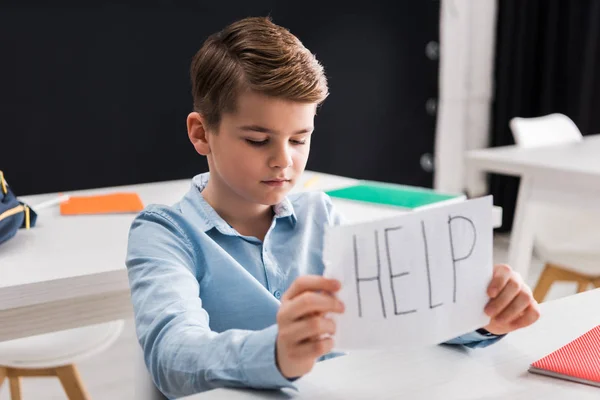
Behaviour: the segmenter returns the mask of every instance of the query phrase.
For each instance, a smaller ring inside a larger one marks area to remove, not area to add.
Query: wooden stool
[[[10,389],[11,400],[21,400],[21,386],[20,381],[21,377],[57,377],[60,381],[69,400],[91,400],[80,378],[78,371],[74,364],[68,365],[54,368],[26,369],[7,367],[0,366],[0,387],[2,387],[3,381],[8,377]]]
[[[577,294],[589,289],[587,288],[592,285],[600,289],[600,276],[591,276],[572,271],[562,267],[550,263],[546,263],[543,271],[533,292],[534,298],[540,303],[543,301],[553,283],[558,281],[577,282],[578,286]]]

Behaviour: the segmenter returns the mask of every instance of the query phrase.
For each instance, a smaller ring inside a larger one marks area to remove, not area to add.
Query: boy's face
[[[313,130],[316,105],[309,103],[301,103],[269,97],[248,91],[238,97],[236,113],[223,113],[217,135],[209,131],[207,137],[207,143],[210,149],[208,160],[212,179],[217,179],[219,187],[252,203],[267,205],[274,205],[282,201],[304,171],[309,154],[311,134]]]

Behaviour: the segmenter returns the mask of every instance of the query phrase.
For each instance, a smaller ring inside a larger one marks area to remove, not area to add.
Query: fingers
[[[315,314],[330,313],[330,312],[341,313],[344,311],[344,304],[334,296],[328,295],[323,293],[305,292],[282,304],[280,313],[278,313],[278,322],[280,325],[295,321],[307,316]]]
[[[324,335],[334,335],[336,330],[336,324],[332,319],[319,316],[308,318],[296,322],[287,327],[282,333],[290,343],[298,343],[309,340],[316,340],[320,338]]]
[[[334,343],[331,336],[335,334],[336,326],[334,321],[322,315],[329,313],[340,313],[344,311],[344,304],[333,294],[340,289],[341,285],[339,281],[314,275],[305,275],[296,279],[282,297],[281,305],[277,315],[278,332],[276,349],[277,365],[282,374],[287,377],[298,377],[310,371],[318,358],[332,350]]]
[[[494,317],[498,323],[507,324],[520,317],[525,310],[531,305],[532,298],[530,293],[526,290],[524,291],[520,291],[518,294],[507,307]]]
[[[322,338],[324,339],[313,340],[300,344],[296,346],[290,350],[290,356],[293,357],[310,357],[316,359],[328,353],[333,349],[334,343],[331,338]]]
[[[488,303],[484,309],[485,313],[492,318],[496,317],[500,313],[507,307],[520,292],[521,288],[521,284],[516,280],[508,280],[505,285],[501,290],[499,294]]]
[[[488,295],[492,298],[483,310],[487,315],[491,317],[490,323],[486,329],[492,333],[501,334],[505,334],[532,324],[539,318],[540,314],[539,307],[532,294],[530,289],[523,281],[520,275],[505,265],[498,265],[494,267],[493,277],[488,288]]]
[[[488,287],[487,293],[490,298],[495,298],[501,292],[502,288],[504,288],[511,277],[512,273],[512,269],[507,265],[502,264],[494,266],[493,275],[492,279]]]
[[[529,305],[521,316],[511,322],[510,326],[512,330],[520,329],[528,326],[532,324],[538,320],[541,314],[539,307],[537,303],[534,303]]]
[[[308,291],[321,291],[334,293],[340,289],[341,285],[338,280],[325,278],[317,275],[305,275],[296,279],[282,297],[282,301],[290,300],[302,293]]]

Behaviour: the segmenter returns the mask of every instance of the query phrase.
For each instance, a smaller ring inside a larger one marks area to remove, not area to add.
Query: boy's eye
[[[298,145],[302,145],[306,144],[306,140],[304,139],[302,140],[291,140],[292,143]]]
[[[250,139],[245,139],[247,143],[253,146],[255,146],[257,147],[265,145],[268,141],[268,139],[262,140],[263,141],[258,141]]]

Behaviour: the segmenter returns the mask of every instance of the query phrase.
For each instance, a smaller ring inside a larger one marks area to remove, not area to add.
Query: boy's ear
[[[202,115],[197,112],[193,112],[188,115],[187,120],[187,124],[188,136],[191,142],[198,153],[202,155],[206,156],[211,153],[210,146],[208,140],[208,133],[206,127],[205,121]]]

